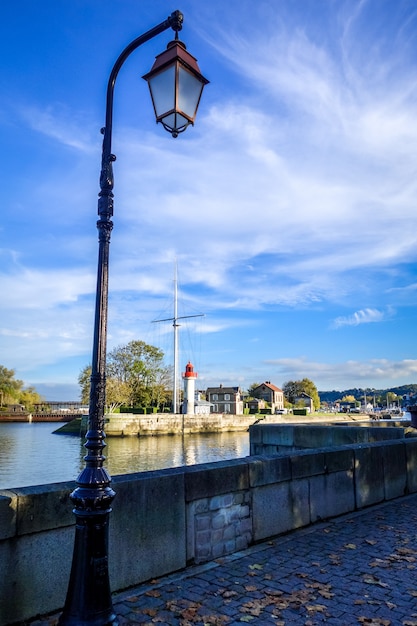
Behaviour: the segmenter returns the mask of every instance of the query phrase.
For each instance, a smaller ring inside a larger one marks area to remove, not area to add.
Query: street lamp
[[[132,41],[119,56],[110,74],[107,90],[105,126],[102,130],[103,140],[97,227],[99,235],[99,245],[94,332],[88,426],[85,447],[87,451],[84,468],[77,479],[77,486],[70,496],[74,506],[76,526],[72,566],[64,610],[59,620],[60,626],[103,626],[117,623],[112,604],[108,568],[108,534],[109,516],[115,493],[110,486],[111,479],[103,465],[105,458],[103,451],[105,447],[104,418],[106,379],[105,370],[106,358],[108,295],[109,246],[112,227],[113,203],[113,171],[112,164],[116,159],[111,151],[114,86],[119,70],[129,55],[141,45],[169,28],[176,32],[175,41],[168,44],[167,50],[157,57],[152,69],[144,78],[148,81],[157,120],[175,137],[194,122],[202,91],[208,81],[201,75],[195,58],[187,52],[185,46],[178,39],[178,31],[182,30],[183,16],[181,11],[175,11],[163,22]]]

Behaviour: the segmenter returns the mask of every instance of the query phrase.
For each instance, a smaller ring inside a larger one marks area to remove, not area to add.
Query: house
[[[314,411],[314,403],[312,397],[304,392],[299,393],[294,399],[294,406],[306,408],[309,413],[313,413]]]
[[[243,406],[242,393],[239,387],[224,387],[221,383],[218,387],[211,387],[206,389],[206,397],[208,402],[212,405],[210,409],[211,413],[221,413],[241,415],[243,414]]]
[[[247,401],[247,405],[249,409],[250,413],[258,413],[260,410],[265,409],[266,405],[265,401],[261,399],[254,398]]]
[[[252,393],[253,397],[263,401],[267,403],[270,407],[273,414],[284,409],[284,395],[282,390],[274,385],[270,381],[266,381],[254,389],[253,388]]]
[[[209,415],[211,410],[211,403],[201,398],[201,394],[198,392],[196,392],[195,407],[194,411],[196,415]]]
[[[9,413],[25,413],[26,411],[25,406],[20,404],[10,404],[6,405],[6,411]]]

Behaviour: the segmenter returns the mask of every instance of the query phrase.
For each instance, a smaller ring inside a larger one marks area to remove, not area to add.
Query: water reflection
[[[199,435],[143,437],[108,438],[106,451],[107,465],[111,475],[196,464],[228,459],[246,456],[249,452],[248,433],[229,433],[209,434],[205,433]]]
[[[2,424],[0,428],[0,489],[4,489],[72,480],[76,479],[84,464],[83,459],[86,453],[83,440],[77,437],[52,434],[58,424],[35,423]],[[177,436],[108,438],[105,453],[107,458],[106,466],[112,476],[120,474],[182,466],[247,456],[249,452],[249,436],[247,432],[234,433],[204,434]]]

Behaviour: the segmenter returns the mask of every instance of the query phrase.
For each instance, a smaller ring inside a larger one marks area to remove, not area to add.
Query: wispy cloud
[[[382,311],[377,309],[368,308],[358,311],[349,316],[341,317],[336,318],[332,323],[332,328],[340,328],[344,326],[358,326],[362,324],[375,323],[383,322],[391,318],[393,314],[392,310],[386,311]]]
[[[89,135],[86,125],[85,120],[74,118],[74,111],[61,104],[55,104],[43,108],[33,105],[29,105],[21,106],[18,110],[21,119],[32,129],[54,140],[63,145],[85,153],[90,153],[96,149],[96,138]]]
[[[0,273],[0,280],[2,287],[9,296],[2,298],[0,305],[0,311],[32,309],[40,309],[44,311],[56,306],[76,301],[81,297],[94,291],[95,280],[94,276],[81,270],[75,270],[69,271],[65,268],[61,270],[34,270],[22,267],[21,271],[15,271],[7,275]]]

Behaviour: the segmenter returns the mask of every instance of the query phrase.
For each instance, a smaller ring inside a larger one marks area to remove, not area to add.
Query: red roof
[[[264,382],[261,386],[260,384],[258,388],[262,386],[265,386],[269,388],[274,391],[282,392],[282,390],[268,381],[269,382]]]

